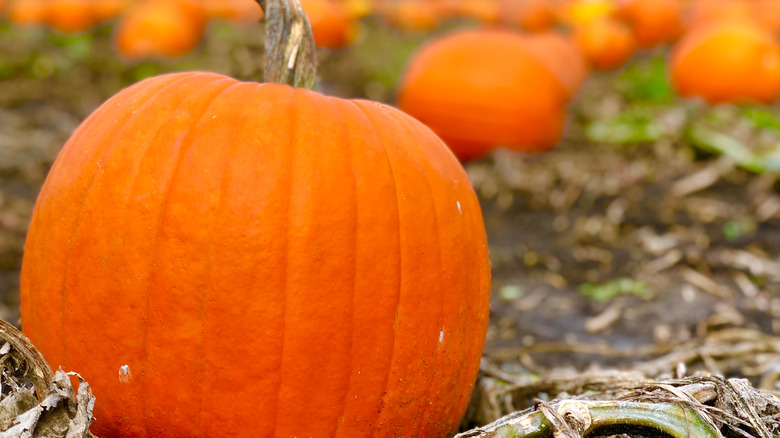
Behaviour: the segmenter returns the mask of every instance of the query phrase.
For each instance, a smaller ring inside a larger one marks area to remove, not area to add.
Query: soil
[[[664,53],[651,53],[634,60],[634,66],[619,73],[595,74],[572,103],[570,126],[559,148],[537,157],[502,151],[466,167],[482,203],[493,273],[491,317],[483,366],[484,376],[529,374],[544,375],[553,370],[633,369],[724,330],[737,328],[771,336],[780,331],[780,209],[776,169],[769,165],[757,170],[732,156],[717,154],[693,133],[692,126],[713,130],[747,145],[779,145],[780,107],[761,107],[750,111],[728,106],[712,108],[653,92],[651,73]],[[0,23],[0,304],[0,317],[18,325],[19,273],[24,236],[38,191],[55,156],[74,128],[101,102],[127,84],[151,74],[184,69],[207,69],[246,79],[259,79],[262,61],[262,29],[214,25],[199,51],[181,60],[127,64],[116,58],[110,48],[110,28],[101,28],[89,34],[65,37],[40,29],[16,29]],[[402,35],[372,24],[354,48],[322,53],[321,89],[346,97],[363,97],[392,103],[393,87],[406,59],[428,34]],[[685,361],[688,371],[747,377],[774,390],[777,351],[754,349],[740,356],[705,352]],[[646,374],[674,373],[679,364],[669,360]]]

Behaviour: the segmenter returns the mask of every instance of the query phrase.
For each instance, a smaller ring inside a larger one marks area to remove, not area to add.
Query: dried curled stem
[[[60,369],[54,374],[41,354],[24,334],[7,322],[0,320],[0,411],[0,437],[61,438],[96,438],[89,431],[95,399],[91,392],[90,386],[75,373],[65,373]],[[74,391],[70,378],[71,374],[79,377],[78,392]]]
[[[265,38],[266,58],[264,70],[264,81],[311,89],[315,86],[317,65],[316,48],[311,27],[298,0],[256,0],[260,5],[266,18],[266,34]]]
[[[47,397],[54,379],[54,375],[49,366],[41,354],[24,334],[7,322],[0,319],[0,367],[5,374],[20,380],[24,378],[28,379],[38,390],[42,399]]]
[[[505,437],[528,438],[564,437],[571,438],[585,436],[600,428],[611,427],[640,427],[651,428],[675,438],[723,438],[719,431],[713,428],[696,410],[680,404],[668,403],[648,403],[617,401],[568,401],[542,405],[544,409],[519,412],[512,414],[486,426],[459,434],[455,438],[496,438]]]

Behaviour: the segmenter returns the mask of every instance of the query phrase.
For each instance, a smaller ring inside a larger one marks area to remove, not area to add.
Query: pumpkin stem
[[[11,380],[20,377],[26,377],[38,390],[42,399],[47,397],[55,377],[49,366],[41,354],[25,335],[12,325],[0,319],[0,368],[5,376],[10,376]],[[15,376],[17,370],[21,371],[22,376]],[[15,355],[21,356],[17,359],[13,359]]]
[[[315,87],[317,61],[315,44],[311,27],[298,0],[256,0],[260,5],[266,18],[265,44],[266,54],[266,60],[264,70],[264,81],[311,89]]]

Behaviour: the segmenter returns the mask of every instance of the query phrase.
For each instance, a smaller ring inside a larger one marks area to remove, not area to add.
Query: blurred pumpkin
[[[8,15],[9,21],[16,25],[45,25],[63,33],[76,33],[88,30],[100,22],[112,18],[122,9],[127,6],[129,0],[13,0],[8,6]]]
[[[426,0],[396,0],[386,6],[383,15],[388,23],[392,26],[408,31],[432,30],[438,25],[441,15],[438,6],[433,2]]]
[[[711,21],[725,20],[730,21],[736,19],[747,19],[752,20],[756,18],[749,2],[744,0],[692,0],[691,4],[687,6],[684,16],[684,23],[686,30]]]
[[[500,21],[505,24],[513,26],[517,26],[531,32],[541,32],[549,30],[555,23],[555,10],[550,0],[502,0],[500,3]]]
[[[399,108],[426,124],[443,139],[462,162],[480,159],[500,146],[528,152],[540,152],[553,148],[561,137],[564,127],[567,96],[558,79],[532,52],[525,36],[511,31],[483,29],[463,31],[437,38],[420,49],[410,60],[398,86],[397,101]]]
[[[353,42],[357,34],[358,26],[356,21],[348,12],[343,5],[332,0],[300,0],[300,3],[304,10],[310,22],[314,36],[315,42],[318,46],[333,49],[341,48],[346,46]]]
[[[92,0],[93,13],[98,21],[104,21],[114,19],[132,4],[135,0]]]
[[[375,0],[340,0],[343,4],[345,9],[350,16],[356,19],[364,18],[372,14],[375,10]]]
[[[40,25],[45,24],[45,0],[12,0],[8,6],[8,19],[12,24],[21,26]]]
[[[263,12],[258,3],[254,0],[199,0],[200,5],[208,17],[225,20],[231,22],[245,24],[258,23],[263,17]]]
[[[174,0],[143,0],[125,11],[114,29],[114,48],[123,57],[130,60],[160,57],[165,58],[183,56],[196,48],[203,37],[206,21],[206,17],[201,9],[186,1]]]
[[[590,67],[597,70],[613,70],[622,66],[630,59],[637,49],[637,44],[634,34],[626,24],[608,17],[578,26],[575,30],[575,41],[582,52]]]
[[[443,19],[457,18],[459,14],[460,5],[462,0],[426,0],[434,4],[435,4]],[[395,1],[393,0],[383,0],[386,1]]]
[[[772,32],[776,34],[780,31],[780,0],[695,0],[690,6],[685,16],[685,23],[688,28],[713,20],[727,20],[740,19],[753,20],[757,23],[766,27]]]
[[[678,38],[682,31],[682,5],[679,0],[625,0],[620,3],[615,15],[630,25],[638,45],[643,48],[649,48],[658,45],[671,42]]]
[[[571,35],[558,32],[549,31],[527,36],[528,48],[557,79],[567,99],[576,94],[588,76],[588,69],[584,55]]]
[[[498,0],[460,0],[457,6],[457,10],[456,15],[460,17],[476,20],[484,24],[493,24],[499,21],[500,12]]]
[[[671,56],[670,67],[672,84],[681,96],[698,96],[711,103],[727,102],[740,103],[756,102],[769,103],[777,100],[780,95],[780,46],[769,31],[749,20],[734,19],[730,21],[720,19],[711,22],[700,24],[686,33],[674,48]]]
[[[758,20],[776,35],[780,35],[780,1],[776,0],[753,0],[753,4],[754,14]]]
[[[561,0],[556,5],[556,14],[558,21],[564,25],[572,28],[592,21],[599,20],[614,13],[616,6],[615,0]]]
[[[94,12],[92,0],[50,0],[46,6],[45,19],[46,23],[53,28],[64,33],[72,33],[86,31],[98,23],[98,19]]]

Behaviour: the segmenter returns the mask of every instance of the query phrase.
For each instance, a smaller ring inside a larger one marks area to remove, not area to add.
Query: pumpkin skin
[[[46,8],[46,20],[48,25],[57,30],[64,33],[75,33],[85,31],[91,28],[99,21],[94,12],[94,7],[91,0],[58,0],[54,1],[50,1]]]
[[[686,10],[684,16],[684,24],[687,30],[709,22],[723,20],[729,21],[735,18],[746,19],[754,19],[752,7],[750,3],[742,0],[693,0]]]
[[[555,76],[565,91],[565,96],[569,99],[575,96],[589,75],[588,67],[584,53],[578,45],[574,36],[555,31],[550,31],[533,34],[528,36],[528,47],[534,54]]]
[[[487,325],[490,277],[484,228],[477,199],[462,167],[433,133],[411,117],[380,103],[337,99],[283,85],[242,82],[213,73],[176,73],[143,80],[108,100],[77,129],[56,160],[37,201],[23,259],[21,294],[23,328],[52,366],[77,371],[90,383],[97,398],[93,432],[103,437],[268,437],[447,436],[455,431],[468,402],[478,368]]]
[[[723,19],[701,24],[689,31],[674,48],[670,60],[671,83],[680,95],[700,97],[712,104],[725,102],[736,103],[770,103],[780,98],[780,46],[769,31],[752,20],[736,18],[730,21]]]
[[[636,42],[640,48],[649,48],[674,41],[682,32],[683,27],[682,18],[682,5],[679,0],[628,0],[621,3],[615,15],[629,24],[633,30]]]
[[[259,22],[263,17],[263,12],[258,3],[253,0],[200,0],[200,4],[207,16],[240,24],[249,24]]]
[[[128,5],[130,0],[59,0],[55,1],[39,0],[15,0],[9,4],[9,20],[18,25],[45,25],[66,34],[86,31],[100,22],[113,18],[122,9]]]
[[[457,32],[432,41],[417,52],[409,62],[398,87],[397,103],[399,108],[427,125],[442,138],[462,162],[473,161],[484,157],[500,146],[511,149],[534,153],[553,149],[562,135],[565,122],[565,107],[569,93],[554,75],[550,68],[537,58],[525,35],[509,31],[484,29]]]
[[[8,20],[13,24],[19,26],[31,26],[44,24],[46,13],[46,6],[43,0],[15,0],[10,2],[7,8]]]
[[[550,0],[503,0],[499,3],[500,7],[500,19],[501,23],[512,26],[517,26],[531,32],[543,32],[552,28],[556,21],[555,9]]]
[[[312,29],[314,40],[317,46],[332,49],[338,49],[347,46],[353,42],[357,36],[358,24],[354,18],[349,14],[345,6],[340,3],[336,3],[331,0],[299,0],[302,7],[310,23]]]
[[[436,28],[442,15],[439,7],[437,4],[423,0],[398,0],[385,7],[382,14],[389,25],[409,32],[429,30]]]
[[[626,24],[611,18],[605,18],[601,20],[581,25],[575,31],[575,38],[578,45],[591,67],[597,70],[614,70],[622,66],[629,61],[637,49],[637,43],[633,33]]]
[[[183,56],[194,50],[200,43],[205,31],[207,18],[203,10],[188,2],[180,0],[143,0],[128,9],[122,16],[114,29],[113,40],[114,49],[124,58],[128,60],[135,60],[143,58],[171,58]]]

